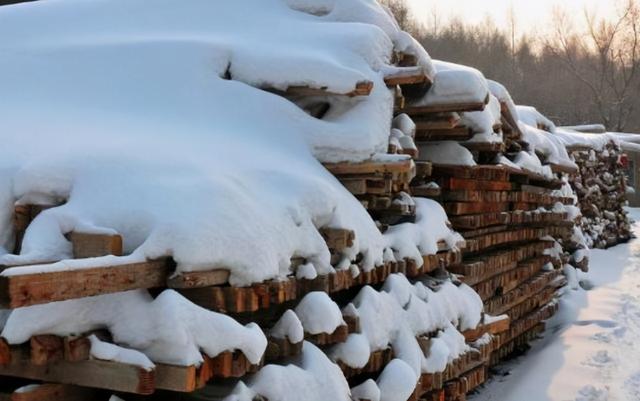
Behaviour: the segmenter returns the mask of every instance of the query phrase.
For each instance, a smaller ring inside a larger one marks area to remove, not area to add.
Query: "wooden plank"
[[[321,333],[315,334],[305,333],[304,337],[306,341],[313,343],[318,346],[322,346],[340,343],[344,343],[349,335],[349,328],[346,324],[337,327],[333,333]]]
[[[29,351],[22,347],[16,347],[11,350],[11,361],[8,365],[0,366],[0,376],[9,376],[41,381],[75,385],[129,393],[150,394],[155,391],[155,375],[153,371],[147,371],[136,366],[106,361],[92,360],[76,362],[58,361],[46,366],[34,366],[30,361]]]
[[[54,362],[60,361],[64,359],[64,345],[63,338],[55,335],[37,335],[30,338],[30,345],[31,353],[30,351],[31,362],[33,365],[44,366]]]
[[[431,78],[427,74],[425,70],[422,66],[410,66],[408,67],[400,67],[393,70],[393,72],[386,74],[384,77],[385,84],[388,86],[417,84],[431,83]]]
[[[469,259],[468,257],[463,263],[448,267],[449,271],[455,274],[463,275],[465,284],[472,286],[477,283],[487,280],[495,276],[516,268],[518,263],[525,260],[543,255],[544,251],[551,246],[550,242],[535,241],[531,243],[503,250],[491,252],[486,252],[475,258]]]
[[[155,385],[156,389],[180,392],[192,392],[199,388],[197,381],[197,368],[194,366],[178,366],[163,364],[156,364],[155,375]]]
[[[9,345],[6,341],[5,339],[0,337],[0,366],[5,366],[9,364],[10,364],[12,356],[11,351],[11,349]]]
[[[265,361],[270,362],[275,362],[287,358],[301,354],[303,345],[303,341],[296,343],[290,342],[288,338],[276,338],[269,336],[267,348],[265,352]],[[356,330],[349,330],[351,331],[356,332]]]
[[[426,106],[413,106],[407,103],[401,111],[410,115],[409,116],[435,113],[460,112],[467,112],[480,111],[484,110],[486,104],[478,102],[479,103],[461,103],[441,104],[437,104]]]
[[[578,169],[577,167],[572,167],[558,164],[554,163],[549,163],[549,165],[554,173],[556,173],[577,174],[579,170]]]
[[[505,182],[509,181],[509,170],[503,166],[499,165],[487,165],[465,166],[438,164],[434,164],[433,167],[432,176],[437,177],[452,177],[464,179],[471,179],[485,181],[501,181]]]
[[[507,122],[510,127],[514,132],[512,136],[513,139],[518,139],[522,138],[522,133],[517,122],[515,117],[512,115],[511,111],[506,102],[500,102],[501,108],[501,114],[503,119]]]
[[[412,196],[417,197],[421,197],[434,198],[439,197],[443,194],[441,188],[427,185],[420,185],[418,186],[413,186],[411,189]]]
[[[11,308],[16,308],[52,302],[131,290],[164,287],[169,276],[174,267],[172,261],[168,259],[101,267],[25,274],[19,274],[21,267],[12,268],[4,271],[0,277],[0,306]]]
[[[457,190],[479,190],[502,191],[508,191],[512,189],[512,185],[510,182],[488,181],[484,181],[469,179],[464,179],[452,177],[447,178],[439,178],[435,181],[444,189]]]
[[[434,113],[465,112],[480,111],[484,110],[490,99],[489,93],[483,102],[461,103],[449,103],[435,104],[424,106],[416,106],[409,103],[402,111],[410,115],[429,114]]]
[[[509,202],[509,196],[510,192],[506,191],[485,191],[463,190],[455,190],[451,191],[445,191],[442,195],[442,199],[445,201],[472,202]]]
[[[388,173],[393,174],[406,174],[415,172],[415,163],[409,158],[404,160],[383,162],[375,161],[369,161],[357,163],[344,162],[338,163],[325,163],[322,165],[334,175],[346,175],[375,174],[383,175]]]
[[[432,172],[432,163],[427,161],[417,161],[415,162],[416,168],[416,178],[424,179],[425,178],[431,176]]]
[[[449,202],[442,204],[447,213],[453,215],[460,215],[491,212],[503,212],[509,210],[509,203],[507,202],[492,203],[486,202]]]
[[[97,390],[89,388],[63,384],[46,383],[25,389],[24,388],[19,392],[14,392],[9,399],[12,401],[85,401],[98,399],[97,396]]]
[[[355,232],[351,230],[339,228],[323,227],[318,230],[326,242],[328,248],[332,251],[340,252],[347,248],[349,248],[353,246],[355,239]]]
[[[70,239],[72,243],[74,259],[97,257],[109,255],[122,256],[123,252],[123,243],[122,236],[115,234],[96,234],[76,232],[72,232],[70,235]]]
[[[447,114],[439,114],[432,116],[423,116],[414,118],[413,120],[417,130],[445,129],[455,128],[462,118],[456,113],[449,113]]]
[[[460,144],[466,148],[471,151],[484,152],[505,152],[505,144],[501,142],[472,142],[466,141],[468,142],[460,142]]]
[[[226,269],[216,269],[216,270],[197,272],[184,272],[170,277],[167,281],[167,286],[171,288],[181,289],[190,288],[196,288],[227,284],[230,275],[230,271]]]
[[[515,306],[536,294],[541,292],[554,280],[561,274],[557,269],[553,271],[540,273],[510,292],[497,296],[485,302],[485,312],[496,315],[500,315],[506,313]]]
[[[374,85],[372,81],[361,81],[356,83],[354,88],[346,92],[337,92],[329,90],[327,87],[321,87],[317,88],[306,86],[290,86],[283,90],[265,87],[261,89],[286,96],[316,96],[339,95],[351,97],[360,96],[368,96],[372,90]]]
[[[447,140],[464,141],[470,139],[473,134],[470,128],[462,126],[463,127],[459,127],[440,129],[416,129],[415,138],[415,142],[432,141],[440,141]]]
[[[64,359],[71,362],[74,362],[91,359],[90,358],[91,343],[87,335],[75,337],[76,336],[69,336],[65,337],[63,341],[64,353]]]

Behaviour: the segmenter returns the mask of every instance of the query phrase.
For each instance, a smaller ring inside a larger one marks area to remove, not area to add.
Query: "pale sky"
[[[616,15],[617,0],[408,0],[413,9],[415,16],[420,20],[427,22],[431,20],[432,10],[436,10],[441,19],[457,17],[469,22],[476,23],[481,22],[489,16],[500,26],[506,26],[510,7],[513,7],[519,31],[530,31],[544,28],[555,6],[560,8],[584,21],[584,11],[585,7],[592,12],[596,11],[598,15],[611,17]]]

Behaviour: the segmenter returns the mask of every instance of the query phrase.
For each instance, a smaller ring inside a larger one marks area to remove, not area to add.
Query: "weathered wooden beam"
[[[21,270],[29,267],[17,267],[4,270],[0,276],[0,307],[16,308],[52,302],[126,291],[136,289],[145,289],[162,287],[166,286],[166,281],[174,267],[172,261],[167,259],[90,268],[77,268],[73,270],[53,271],[44,271],[40,273],[30,273],[20,274]]]
[[[416,130],[450,129],[455,128],[461,120],[459,114],[455,113],[445,113],[443,114],[438,114],[431,116],[424,116],[413,118],[414,123],[416,126]]]
[[[10,364],[12,355],[11,354],[11,349],[9,345],[6,341],[6,340],[0,337],[0,366],[5,366],[9,364]]]
[[[481,213],[500,212],[504,212],[509,210],[509,202],[496,202],[492,203],[488,202],[448,202],[443,205],[448,214],[455,215],[460,215]]]
[[[517,122],[515,117],[512,115],[511,111],[506,102],[500,102],[501,108],[501,113],[502,117],[509,126],[514,132],[514,135],[512,135],[512,138],[517,139],[522,138],[522,133]]]
[[[51,363],[63,360],[64,358],[64,342],[62,337],[51,335],[37,335],[30,338],[30,356],[32,364],[38,366],[45,366]]]
[[[347,162],[335,163],[324,163],[324,167],[333,174],[338,176],[345,175],[360,175],[377,174],[381,175],[388,174],[407,174],[415,171],[415,163],[409,158],[397,161],[368,161],[356,163]]]
[[[11,362],[6,365],[0,365],[0,376],[20,377],[26,379],[96,388],[122,392],[142,394],[152,394],[155,389],[155,375],[153,371],[148,371],[136,366],[113,362],[96,360],[91,360],[76,362],[60,361],[44,366],[38,366],[31,363],[29,351],[23,347],[14,347],[11,351]]]
[[[164,390],[187,393],[192,392],[204,386],[205,382],[199,385],[197,381],[197,370],[199,369],[194,366],[178,366],[162,364],[156,364],[155,375],[155,388],[159,390]]]
[[[431,78],[426,73],[425,69],[421,66],[411,66],[407,67],[400,67],[396,69],[391,73],[385,75],[384,80],[387,86],[405,85],[416,84],[431,83]]]
[[[494,152],[492,153],[504,152],[506,148],[504,142],[472,142],[466,141],[468,142],[462,142],[459,144],[471,151],[484,152]]]
[[[305,333],[305,340],[313,343],[319,346],[323,346],[345,342],[349,334],[349,328],[346,324],[337,327],[333,333],[323,333],[315,334]]]
[[[436,104],[424,106],[412,106],[411,104],[407,104],[401,111],[410,115],[418,115],[438,113],[461,112],[467,112],[480,111],[484,110],[486,103],[482,102],[478,102],[474,103],[460,103],[440,104]]]
[[[510,171],[505,167],[501,165],[486,165],[466,166],[435,164],[433,166],[432,176],[445,178],[450,177],[465,179],[470,179],[486,181],[501,181],[505,182],[509,181],[509,177]]]
[[[286,96],[319,96],[338,95],[351,97],[360,96],[368,96],[371,92],[374,85],[372,81],[361,81],[356,83],[354,88],[345,92],[338,92],[332,91],[325,87],[294,86],[290,86],[283,90],[265,87],[264,90]]]
[[[288,338],[280,338],[268,337],[268,344],[267,348],[265,352],[265,362],[273,362],[277,361],[294,356],[298,355],[302,352],[303,342],[294,343],[290,342]]]
[[[502,315],[504,316],[496,317],[493,321],[486,323],[484,321],[480,324],[474,329],[463,332],[466,342],[472,342],[476,341],[484,335],[488,333],[493,335],[501,333],[507,331],[510,327],[510,318],[506,315]]]
[[[70,233],[70,239],[72,243],[74,259],[97,257],[109,255],[122,256],[123,252],[123,241],[122,236],[115,234],[98,234],[75,232]]]
[[[355,239],[355,232],[351,230],[338,228],[324,227],[319,230],[326,243],[329,249],[335,251],[339,252],[345,249],[353,246]]]
[[[443,194],[441,188],[427,185],[421,185],[417,186],[412,186],[411,190],[412,196],[419,197],[434,198],[439,197]]]
[[[577,167],[572,167],[558,164],[554,163],[549,163],[550,166],[553,172],[556,173],[577,174],[579,170],[578,169]]]
[[[491,181],[482,181],[474,179],[464,179],[452,177],[447,178],[439,178],[435,181],[444,189],[457,190],[479,190],[492,191],[508,191],[512,189],[513,184],[509,182]]]
[[[474,135],[470,128],[462,126],[462,127],[447,128],[441,129],[417,129],[415,135],[415,142],[452,140],[461,141],[468,140]]]
[[[205,287],[226,284],[227,283],[231,272],[227,269],[217,269],[215,270],[196,272],[186,272],[180,273],[171,277],[167,280],[167,287],[180,289]]]

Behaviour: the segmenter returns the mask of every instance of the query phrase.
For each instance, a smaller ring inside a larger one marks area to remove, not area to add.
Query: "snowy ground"
[[[470,400],[476,401],[636,401],[640,399],[640,239],[604,251],[595,249],[591,255],[590,272],[581,285],[589,290],[569,290],[562,299],[560,311],[548,324],[544,338],[536,342],[526,355],[515,360],[503,368],[505,376],[498,376]],[[640,221],[640,209],[629,209],[632,219]],[[633,226],[636,236],[640,236],[640,222]]]

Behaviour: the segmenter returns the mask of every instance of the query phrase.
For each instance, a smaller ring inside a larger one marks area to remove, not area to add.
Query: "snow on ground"
[[[470,401],[636,401],[640,399],[640,290],[640,239],[635,239],[630,242],[607,250],[591,250],[590,274],[582,277],[582,287],[588,290],[568,290],[562,299],[559,313],[547,323],[547,330],[543,339],[536,342],[528,353],[500,368],[509,374],[505,376],[498,375]],[[640,209],[629,209],[632,218],[640,221]],[[640,223],[635,223],[633,227],[636,235],[640,235]]]

